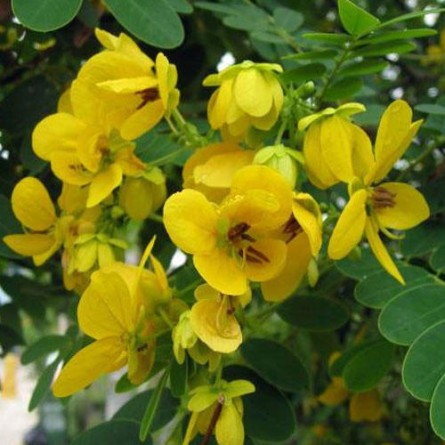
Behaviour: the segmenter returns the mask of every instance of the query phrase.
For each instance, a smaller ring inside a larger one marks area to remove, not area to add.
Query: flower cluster
[[[215,87],[207,108],[210,134],[193,140],[201,142],[189,155],[182,170],[183,189],[167,197],[165,172],[142,161],[136,149],[136,139],[150,131],[165,117],[173,130],[172,117],[182,123],[184,132],[191,131],[178,112],[179,97],[176,69],[161,52],[152,61],[125,33],[117,37],[98,29],[95,34],[105,49],[87,60],[68,90],[62,95],[57,112],[40,121],[33,132],[33,148],[36,155],[49,163],[54,174],[63,184],[57,211],[45,186],[37,178],[25,178],[17,184],[12,195],[12,208],[25,233],[5,236],[4,241],[13,250],[32,259],[40,266],[61,248],[65,287],[80,294],[77,310],[79,329],[93,341],[70,357],[52,387],[55,395],[62,398],[81,390],[102,375],[126,367],[128,380],[134,385],[142,384],[153,374],[158,338],[166,334],[171,338],[170,358],[181,364],[190,358],[203,370],[185,395],[191,416],[183,444],[187,445],[199,432],[208,439],[213,433],[219,445],[242,445],[244,438],[242,397],[256,390],[247,380],[225,381],[222,374],[228,355],[236,351],[243,342],[244,327],[254,304],[273,307],[295,293],[302,284],[317,285],[319,263],[344,258],[365,238],[378,261],[400,283],[404,280],[379,234],[398,240],[401,231],[414,227],[429,217],[429,208],[423,196],[412,185],[385,180],[395,162],[404,154],[423,122],[412,122],[412,109],[402,99],[391,103],[382,116],[374,147],[365,131],[351,121],[353,115],[366,109],[356,102],[318,110],[309,102],[297,113],[291,112],[300,102],[292,101],[280,77],[281,65],[247,61],[206,77],[203,85]],[[192,287],[194,302],[181,300],[182,290],[175,288],[160,262],[152,254],[154,240],[150,241],[138,267],[124,263],[125,221],[146,219],[164,204],[162,221],[174,245],[188,255],[200,278]],[[308,191],[306,177],[315,189],[325,190],[344,183],[350,199],[342,209],[319,202]],[[336,403],[349,395],[338,380],[319,398],[326,404]],[[301,115],[305,117],[293,122],[289,116]]]

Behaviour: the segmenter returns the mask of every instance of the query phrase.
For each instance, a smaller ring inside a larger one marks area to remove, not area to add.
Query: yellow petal
[[[381,181],[388,173],[394,164],[403,154],[407,149],[422,123],[421,120],[411,123],[412,115],[412,111],[409,105],[403,100],[396,100],[388,106],[383,115],[380,122],[376,139],[375,150],[376,166],[370,173],[366,180],[368,184]]]
[[[322,121],[321,125],[320,142],[322,154],[325,163],[336,178],[344,182],[348,182],[352,180],[354,176],[352,161],[352,132],[349,127],[355,125],[345,119],[335,115]]]
[[[322,155],[321,138],[321,127],[320,123],[316,123],[311,125],[304,138],[303,152],[305,159],[305,165],[308,176],[311,182],[317,187],[323,189],[327,188],[338,182],[338,180],[331,171],[328,165],[326,164]]]
[[[422,194],[413,187],[407,184],[401,183],[383,183],[378,186],[383,188],[394,195],[395,207],[374,208],[379,224],[387,228],[399,230],[405,230],[416,226],[428,218],[430,214],[428,205]]]
[[[90,183],[93,177],[93,173],[89,172],[81,163],[77,152],[54,152],[51,158],[51,168],[56,177],[68,184],[74,186],[82,186]]]
[[[120,166],[116,164],[111,164],[108,168],[95,175],[95,176],[90,185],[89,194],[87,202],[87,207],[93,207],[98,204],[102,201],[117,187],[121,184],[122,180],[122,170]]]
[[[262,239],[257,241],[250,246],[255,251],[250,251],[248,247],[245,253],[246,257],[244,268],[248,280],[261,282],[270,280],[280,274],[286,264],[287,252],[287,245],[283,241],[275,239]],[[249,257],[255,258],[250,262]],[[262,259],[267,257],[267,261]]]
[[[237,105],[247,114],[258,117],[266,115],[271,109],[273,102],[273,98],[271,90],[268,83],[260,71],[254,68],[241,70],[237,76],[234,85],[234,94]]]
[[[135,385],[138,385],[144,382],[148,377],[154,364],[155,354],[155,340],[151,340],[136,349],[129,350],[128,361],[128,378],[131,383]]]
[[[144,90],[150,88],[156,87],[158,85],[158,81],[155,77],[143,76],[138,77],[122,78],[99,82],[97,86],[105,90],[110,91],[116,93],[136,93]]]
[[[240,413],[239,413],[235,404],[232,403],[223,407],[215,428],[215,435],[218,443],[226,445],[244,445],[244,429]]]
[[[405,285],[405,282],[399,271],[397,267],[394,263],[381,239],[378,234],[378,227],[376,222],[374,222],[372,218],[367,218],[365,231],[366,235],[368,241],[372,251],[379,262],[388,273],[401,283]]]
[[[370,139],[365,131],[356,125],[351,125],[349,129],[351,133],[352,155],[352,163],[354,175],[359,178],[365,178],[366,174],[374,167],[375,162]]]
[[[181,249],[188,253],[200,254],[212,251],[216,245],[217,233],[217,220],[218,216],[214,207],[205,197],[202,193],[190,189],[186,189],[169,197],[164,206],[164,221],[167,232],[174,243]]]
[[[228,113],[229,109],[233,100],[232,90],[233,80],[229,80],[222,83],[221,87],[214,92],[211,97],[209,101],[207,110],[209,122],[213,129],[217,129],[221,127],[226,121],[226,117]]]
[[[317,397],[317,400],[325,405],[332,406],[338,405],[342,403],[347,399],[349,395],[349,391],[345,388],[344,382],[342,378],[334,377],[330,385],[326,388],[324,392]]]
[[[27,256],[31,256],[43,254],[52,248],[56,241],[53,235],[41,234],[19,234],[15,235],[8,235],[3,238],[4,243],[11,249],[16,252],[22,255]]]
[[[366,190],[362,189],[352,195],[352,197],[343,210],[331,236],[328,247],[328,254],[330,258],[337,260],[346,256],[361,240],[365,227],[367,217],[365,208],[367,196]]]
[[[126,363],[126,357],[123,353],[124,349],[124,345],[119,337],[110,337],[92,343],[75,354],[64,367],[55,382],[52,389],[53,393],[56,397],[66,397],[88,386],[103,374],[115,371],[121,368]]]
[[[53,153],[58,152],[75,151],[78,143],[78,139],[86,127],[84,123],[73,115],[61,112],[49,116],[38,123],[33,132],[32,137],[32,144],[35,155],[49,162]]]
[[[196,302],[191,309],[190,320],[192,328],[201,341],[214,351],[224,353],[229,353],[235,351],[242,342],[242,335],[240,326],[234,315],[227,313],[227,306],[222,302],[208,299]]]
[[[318,204],[312,196],[306,193],[300,192],[294,197],[292,211],[296,220],[307,236],[309,241],[312,254],[314,256],[318,255],[322,244],[322,218],[320,209]]]
[[[249,380],[239,380],[235,380],[228,383],[225,393],[226,396],[233,399],[234,398],[249,394],[255,392],[255,387]],[[242,399],[237,399],[240,400]]]
[[[99,339],[111,336],[120,336],[133,330],[135,323],[135,306],[133,298],[125,281],[116,273],[107,273],[100,270],[93,274],[91,282],[80,299],[77,311],[79,325],[83,332],[96,339]]]
[[[216,248],[208,254],[200,254],[193,257],[194,264],[197,270],[203,278],[207,281],[210,286],[227,295],[242,295],[248,290],[246,275],[242,268],[240,259],[234,259],[221,249]]]
[[[122,138],[129,140],[133,140],[140,136],[154,127],[163,117],[165,110],[161,100],[158,99],[145,105],[131,114],[124,122],[120,128]]]
[[[351,421],[355,422],[366,421],[376,422],[382,417],[383,412],[382,405],[378,391],[375,389],[362,393],[354,394],[351,398],[349,408],[349,414]]]
[[[303,232],[292,240],[288,245],[287,259],[283,270],[274,278],[268,281],[261,283],[261,288],[264,299],[270,302],[278,302],[288,297],[297,289],[305,275],[310,261],[312,257],[310,245],[308,238]]]
[[[44,231],[53,226],[56,220],[55,208],[45,187],[38,179],[31,177],[27,177],[19,182],[14,188],[11,199],[13,212],[18,220],[25,226],[35,231]]]

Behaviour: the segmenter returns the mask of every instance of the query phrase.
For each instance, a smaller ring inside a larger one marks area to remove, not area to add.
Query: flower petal
[[[55,209],[50,197],[44,185],[37,179],[32,177],[28,177],[21,180],[14,188],[11,199],[13,211],[16,217],[24,226],[36,231],[45,231],[55,224],[56,218]]]
[[[90,185],[88,198],[87,203],[87,207],[93,207],[101,202],[117,187],[121,184],[122,180],[122,168],[117,164],[111,164],[108,168],[95,175]]]
[[[191,309],[190,320],[192,328],[201,341],[214,351],[224,353],[229,353],[234,351],[238,348],[242,341],[242,335],[240,326],[234,315],[227,312],[227,305],[222,301],[218,301],[207,299],[196,302]]]
[[[125,350],[122,341],[117,337],[110,337],[95,342],[82,349],[69,360],[54,383],[52,390],[55,397],[66,397],[73,394],[89,385],[102,375],[120,369],[126,362]]]
[[[308,266],[312,256],[309,240],[305,233],[301,233],[288,244],[287,258],[283,270],[275,277],[270,280],[261,283],[261,288],[264,299],[270,302],[279,302],[290,296],[299,286],[307,271]]]
[[[41,234],[19,234],[15,235],[8,235],[3,238],[4,243],[11,249],[21,255],[30,256],[39,255],[51,249],[51,248],[55,243],[56,241],[53,235]]]
[[[273,95],[269,84],[259,70],[255,68],[251,68],[249,69],[242,69],[236,77],[233,91],[237,105],[246,113],[251,116],[260,117],[266,115],[271,109],[273,102]]]
[[[111,336],[119,336],[125,333],[131,332],[135,326],[135,306],[133,298],[125,281],[115,272],[107,273],[99,270],[92,275],[91,283],[85,291],[80,299],[77,311],[79,325],[83,332],[95,339],[99,339]]]
[[[191,189],[187,189],[169,196],[164,206],[164,221],[167,232],[174,243],[181,249],[188,253],[197,254],[202,254],[210,252],[215,248],[217,236],[217,220],[218,216],[214,206],[205,197],[202,193]]]
[[[248,290],[246,275],[240,264],[241,260],[233,258],[227,254],[224,250],[216,248],[208,254],[196,254],[193,258],[194,265],[202,277],[207,281],[210,286],[227,295],[242,295]]]
[[[388,252],[384,244],[380,238],[378,234],[379,229],[376,222],[371,218],[367,218],[365,231],[366,235],[368,241],[372,251],[379,262],[386,271],[398,281],[403,284],[406,284],[398,269]]]
[[[367,190],[361,189],[352,195],[352,197],[343,210],[330,238],[328,248],[328,254],[330,258],[337,260],[346,256],[360,241],[363,235],[367,218],[365,206],[367,197]]]
[[[226,445],[244,445],[244,428],[240,413],[238,411],[235,403],[233,403],[223,406],[220,416],[216,424],[215,431],[215,435],[218,443]]]
[[[383,188],[394,195],[395,207],[390,207],[374,208],[379,224],[390,229],[403,230],[409,229],[419,224],[428,218],[430,214],[428,205],[422,194],[413,187],[407,184],[401,183],[383,183],[378,186]]]
[[[122,138],[129,140],[134,140],[154,127],[163,117],[165,110],[161,100],[159,99],[145,105],[141,108],[134,111],[123,123],[120,129]]]

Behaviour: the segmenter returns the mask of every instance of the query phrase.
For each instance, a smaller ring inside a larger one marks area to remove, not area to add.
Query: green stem
[[[156,166],[165,164],[168,161],[175,157],[187,149],[185,147],[181,147],[181,148],[162,157],[150,162],[149,163],[150,166]]]
[[[288,120],[286,119],[285,118],[282,122],[280,127],[278,131],[275,139],[274,144],[275,145],[281,144],[282,138],[288,124]]]
[[[149,215],[149,219],[159,223],[163,224],[163,218],[162,216],[155,213],[153,213]]]

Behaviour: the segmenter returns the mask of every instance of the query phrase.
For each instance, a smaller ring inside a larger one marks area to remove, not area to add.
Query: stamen
[[[290,236],[287,240],[286,243],[290,243],[297,235],[303,231],[303,230],[298,222],[292,214],[289,219],[284,225],[282,231],[283,234],[290,234]]]
[[[374,209],[383,208],[394,207],[396,203],[395,199],[396,194],[391,192],[383,187],[379,186],[374,188],[372,198],[372,205]]]
[[[246,234],[246,232],[250,229],[250,225],[246,223],[239,223],[229,229],[228,234],[228,240],[232,242],[241,237],[242,239],[246,239],[250,241],[255,241],[253,238]]]
[[[247,249],[248,257],[250,253],[252,255],[253,255],[257,257],[264,262],[270,263],[270,261],[268,257],[264,254],[253,247],[251,246],[250,245]]]
[[[147,103],[152,102],[159,99],[160,98],[158,89],[156,88],[148,88],[141,91],[136,92],[135,94],[140,95],[142,100],[141,104],[137,107],[137,111],[138,110],[145,106]]]

